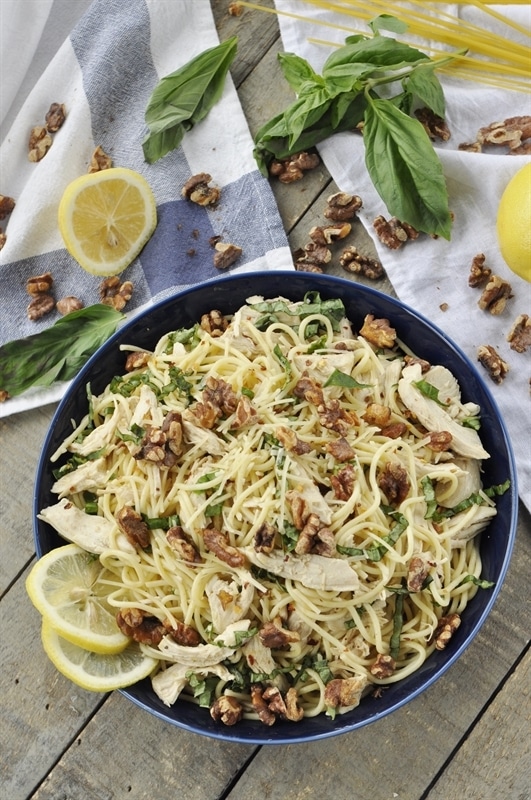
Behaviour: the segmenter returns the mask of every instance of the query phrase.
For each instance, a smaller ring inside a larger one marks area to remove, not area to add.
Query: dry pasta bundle
[[[419,360],[397,337],[391,321],[367,316],[360,331],[353,332],[341,301],[309,293],[301,302],[253,297],[231,317],[214,310],[191,328],[168,332],[151,353],[128,347],[125,372],[90,402],[90,411],[52,458],[66,460],[56,473],[57,502],[39,514],[66,538],[97,554],[108,571],[109,600],[121,629],[159,662],[151,684],[167,706],[181,698],[209,708],[214,719],[232,725],[242,718],[257,718],[269,726],[279,718],[293,721],[323,713],[333,716],[356,707],[363,696],[416,671],[434,649],[446,646],[470,598],[483,585],[477,537],[496,513],[493,497],[507,487],[481,487],[480,463],[489,456],[480,442],[478,405],[462,402],[458,383],[448,369]]]

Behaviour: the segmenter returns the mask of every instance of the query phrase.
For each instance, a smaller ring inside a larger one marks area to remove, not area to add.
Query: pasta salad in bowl
[[[353,730],[395,711],[435,682],[466,649],[489,614],[507,570],[515,535],[517,495],[514,463],[506,430],[492,398],[472,364],[443,333],[399,301],[346,279],[290,271],[234,275],[202,284],[159,302],[128,322],[88,361],[60,404],[42,450],[35,489],[35,537],[39,556],[70,542],[93,556],[104,593],[102,602],[123,642],[149,665],[144,680],[118,687],[136,704],[175,725],[215,738],[248,743],[303,742]]]

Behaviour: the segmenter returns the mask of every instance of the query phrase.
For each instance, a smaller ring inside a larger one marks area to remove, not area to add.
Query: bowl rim
[[[126,340],[128,334],[148,316],[163,313],[165,309],[213,286],[237,284],[247,281],[272,279],[276,282],[284,279],[292,282],[286,284],[286,298],[301,294],[298,287],[305,283],[322,285],[330,296],[332,288],[342,300],[342,291],[357,293],[376,302],[387,304],[422,326],[427,326],[435,337],[443,341],[450,352],[460,360],[464,368],[471,372],[493,411],[505,449],[510,482],[510,520],[503,560],[498,569],[498,579],[476,620],[462,641],[415,687],[385,707],[359,719],[351,717],[357,709],[331,719],[326,717],[326,730],[297,734],[298,724],[286,728],[276,724],[272,729],[259,723],[251,727],[251,733],[238,733],[239,726],[206,729],[199,714],[197,725],[171,716],[170,709],[154,706],[136,694],[135,687],[127,687],[117,690],[140,708],[175,727],[213,739],[242,744],[273,745],[307,743],[358,730],[373,722],[380,720],[412,701],[438,681],[470,646],[492,610],[505,579],[514,547],[518,517],[518,496],[516,463],[508,431],[495,399],[480,372],[461,348],[441,329],[425,316],[397,298],[365,284],[337,276],[276,269],[240,272],[213,278],[207,281],[189,286],[135,310],[93,354],[70,383],[53,416],[42,444],[35,476],[33,499],[33,536],[38,559],[47,551],[42,546],[38,515],[41,506],[39,488],[43,472],[49,467],[48,462],[56,426],[75,393],[85,387],[87,378],[96,363],[119,342]],[[148,678],[135,685],[142,696],[145,692],[143,688]],[[261,291],[251,291],[247,296],[255,294],[266,297]],[[391,686],[400,688],[405,682],[399,681]],[[311,724],[316,718],[307,718],[305,725]],[[357,708],[368,704],[367,696]],[[167,331],[175,326],[168,320]],[[403,680],[414,679],[415,672]],[[431,656],[424,664],[430,664]]]

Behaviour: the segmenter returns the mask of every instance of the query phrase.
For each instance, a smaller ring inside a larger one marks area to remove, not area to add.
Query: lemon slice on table
[[[58,671],[77,685],[88,691],[103,692],[111,691],[129,686],[150,675],[157,664],[157,660],[142,653],[137,643],[132,643],[124,650],[117,654],[98,654],[80,647],[64,639],[43,619],[41,637],[45,652]]]
[[[113,577],[101,564],[98,558],[74,544],[69,544],[50,551],[35,563],[26,580],[26,590],[31,600],[46,622],[63,638],[82,648],[101,654],[115,654],[124,650],[131,640],[120,631],[115,620],[116,610],[108,604],[107,597],[113,588],[105,582]]]
[[[67,250],[86,271],[104,277],[116,275],[125,269],[140,252],[155,230],[157,219],[155,198],[149,185],[142,175],[130,169],[118,167],[80,176],[66,187],[59,205],[58,216],[59,228]]]

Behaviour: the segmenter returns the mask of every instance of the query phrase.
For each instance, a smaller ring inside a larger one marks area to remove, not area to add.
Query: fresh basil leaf
[[[380,30],[385,30],[396,33],[406,33],[408,26],[403,21],[391,15],[385,14],[381,14],[369,21],[368,25],[375,34],[378,34]]]
[[[508,478],[503,484],[493,485],[485,489],[484,491],[487,496],[491,498],[495,496],[501,496],[506,493],[509,489],[511,485],[511,482]]]
[[[335,50],[325,63],[323,69],[323,75],[324,79],[351,74],[349,70],[356,70],[355,64],[359,64],[366,68],[371,67],[372,71],[387,71],[391,69],[399,69],[407,65],[422,61],[429,61],[428,56],[420,51],[393,38],[379,35],[360,39]]]
[[[284,76],[292,89],[298,94],[307,82],[323,85],[323,79],[314,71],[309,62],[297,55],[292,53],[281,53],[278,54],[278,59]]]
[[[393,616],[393,629],[390,641],[390,648],[389,653],[392,658],[396,661],[399,655],[401,635],[403,624],[404,595],[400,594],[395,594],[395,608]]]
[[[423,492],[426,504],[426,512],[424,516],[425,519],[432,519],[437,509],[437,504],[433,482],[427,475],[420,482]]]
[[[439,399],[439,392],[438,388],[428,382],[424,380],[419,380],[413,384],[423,395],[432,400],[443,407],[447,405]]]
[[[204,51],[177,70],[161,79],[151,94],[145,113],[145,119],[149,132],[142,144],[145,159],[148,163],[152,163],[165,155],[180,144],[185,132],[204,118],[221,97],[227,73],[235,56],[237,47],[237,37],[232,37],[221,44]]]
[[[495,582],[489,581],[483,579],[477,578],[473,575],[469,574],[463,578],[459,585],[463,585],[467,583],[472,583],[476,586],[482,589],[487,589],[491,588],[495,586]]]
[[[479,417],[476,416],[472,417],[468,417],[461,420],[461,424],[463,427],[470,428],[477,431],[481,429],[481,421]]]
[[[405,82],[408,91],[415,96],[434,113],[442,118],[445,116],[445,100],[443,90],[439,80],[435,73],[437,67],[435,63],[425,64],[419,65],[416,69],[412,70]]]
[[[0,389],[5,391],[12,397],[20,394],[33,386],[49,386],[56,381],[65,381],[73,378],[88,359],[96,350],[116,329],[124,315],[108,306],[97,304],[67,314],[45,330],[21,339],[8,342],[0,347]]]
[[[408,116],[385,100],[370,98],[365,114],[364,132],[365,152],[365,162],[372,181],[391,215],[407,222],[418,230],[450,239],[451,219],[448,204],[448,196],[441,164],[423,127],[419,121]]]
[[[364,384],[357,381],[351,376],[335,368],[334,370],[324,384],[324,387],[335,386],[346,388],[369,388],[371,384]]]

